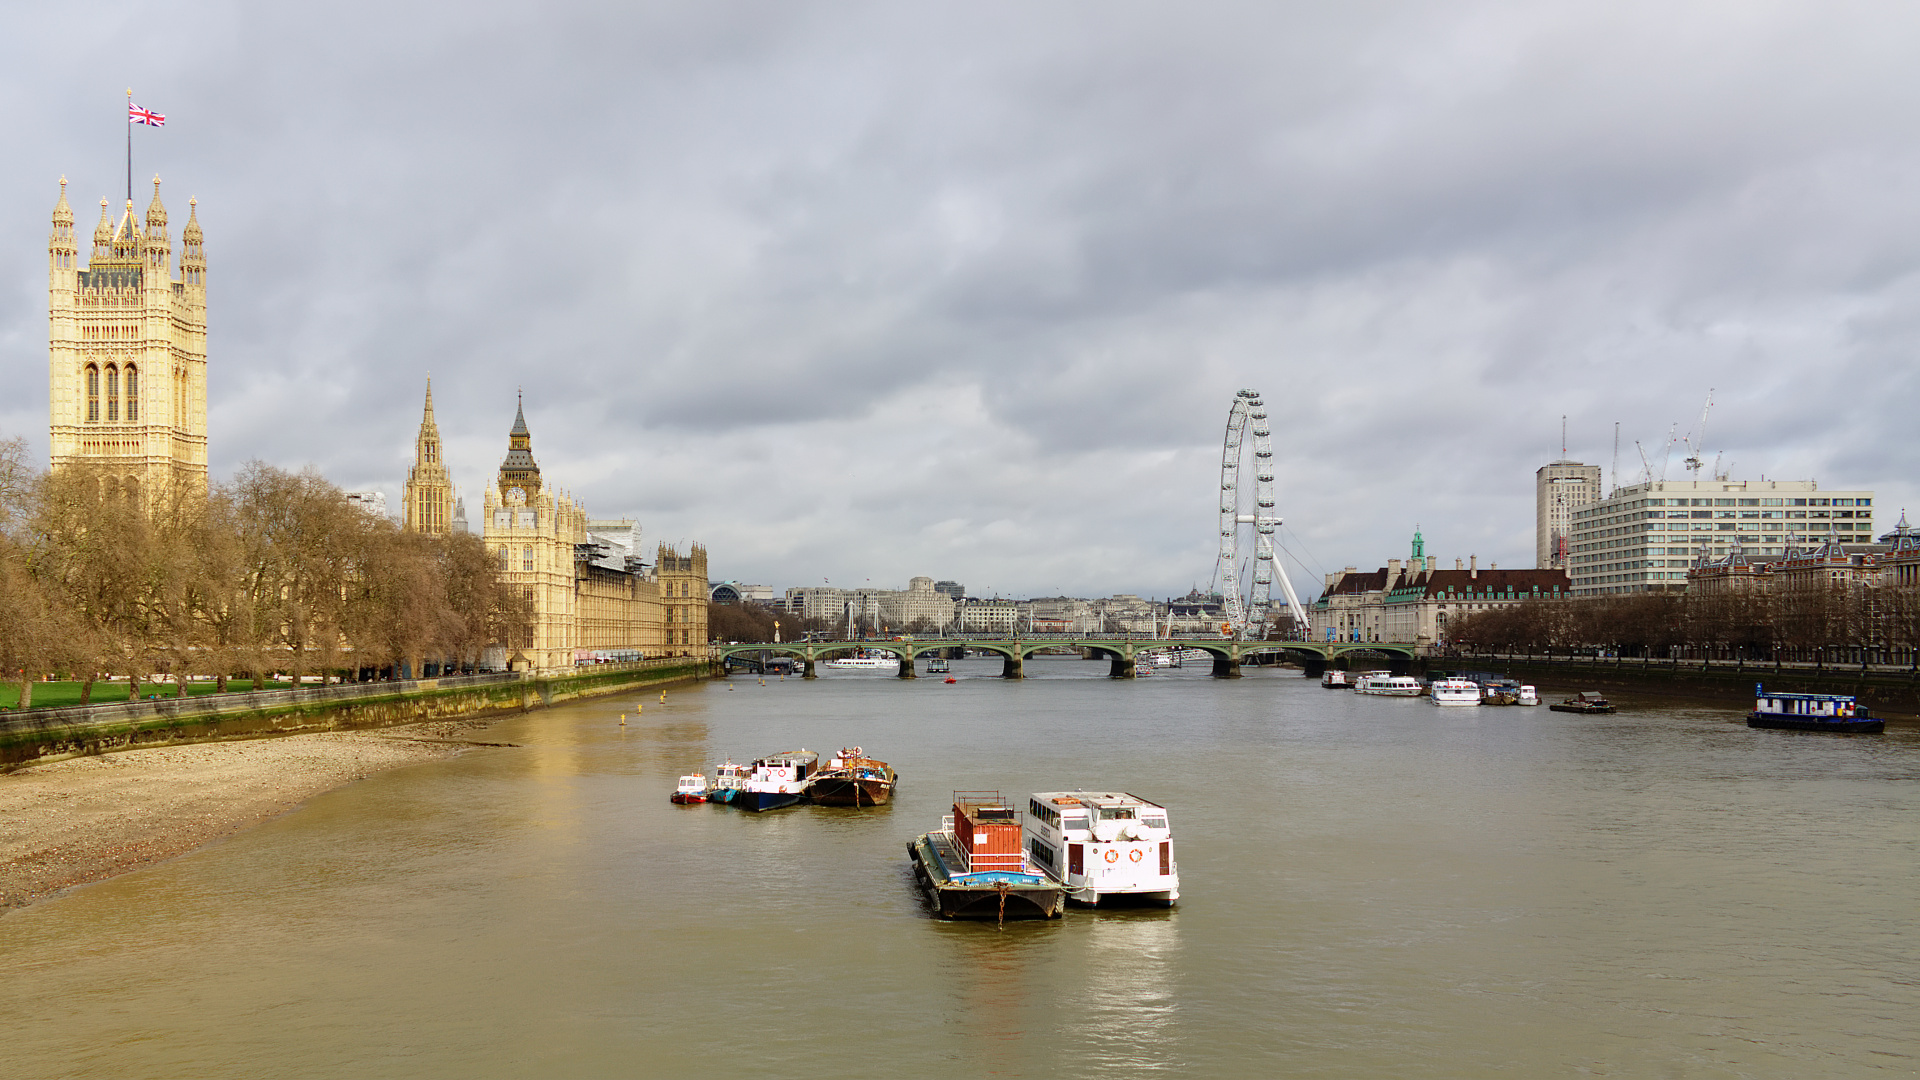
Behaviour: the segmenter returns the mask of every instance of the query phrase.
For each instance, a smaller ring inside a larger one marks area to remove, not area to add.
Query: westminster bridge
[[[1356,652],[1384,655],[1395,672],[1403,674],[1426,647],[1410,643],[1278,641],[1238,641],[1216,638],[1148,638],[1121,636],[1030,635],[1022,636],[955,636],[856,641],[807,641],[783,643],[735,643],[711,645],[710,662],[723,672],[731,662],[748,662],[755,667],[776,656],[790,657],[803,664],[804,678],[816,678],[816,663],[859,651],[890,654],[898,659],[898,678],[917,679],[916,660],[923,655],[951,656],[969,651],[997,654],[1003,658],[1003,678],[1023,678],[1025,659],[1041,651],[1072,649],[1089,658],[1109,658],[1111,678],[1133,678],[1139,655],[1171,649],[1199,649],[1211,654],[1214,677],[1237,678],[1243,662],[1258,658],[1285,657],[1296,660],[1313,676]]]

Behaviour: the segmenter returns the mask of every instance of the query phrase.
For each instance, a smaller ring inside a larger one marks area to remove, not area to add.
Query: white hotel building
[[[1574,510],[1568,568],[1574,596],[1685,590],[1688,569],[1703,551],[1723,557],[1735,543],[1749,556],[1781,556],[1788,544],[1809,545],[1829,541],[1864,544],[1872,542],[1872,491],[1821,491],[1814,481],[1649,481],[1619,488],[1609,497]]]

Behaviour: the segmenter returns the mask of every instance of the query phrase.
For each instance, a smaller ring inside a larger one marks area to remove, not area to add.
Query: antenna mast
[[[1567,459],[1567,416],[1563,413],[1562,422],[1562,441],[1561,460]]]

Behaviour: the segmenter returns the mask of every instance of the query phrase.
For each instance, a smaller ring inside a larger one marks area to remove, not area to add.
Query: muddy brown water
[[[806,682],[752,677],[534,712],[478,737],[520,743],[373,776],[196,854],[0,917],[0,1010],[9,1017],[4,1074],[24,1076],[494,1076],[1073,1077],[1908,1076],[1920,1069],[1920,936],[1911,932],[1920,888],[1920,729],[1898,723],[1883,737],[1827,737],[1746,729],[1733,712],[1618,694],[1615,717],[1570,717],[1540,708],[1454,709],[1326,691],[1294,672],[1254,671],[1234,682],[1186,669],[1128,683],[1107,680],[1105,663],[1036,659],[1023,682],[997,680],[998,661],[956,661],[957,683],[849,675]],[[1176,911],[1072,912],[1062,921],[995,926],[934,921],[911,886],[904,843],[937,821],[952,789],[1042,790],[1081,786],[1130,790],[1171,806],[1184,896]],[[857,743],[900,770],[902,789],[889,808],[747,813],[667,803],[676,776],[725,757]]]

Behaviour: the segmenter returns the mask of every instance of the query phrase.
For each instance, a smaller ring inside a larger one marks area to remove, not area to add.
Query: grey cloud
[[[1713,440],[1742,471],[1878,487],[1883,505],[1909,500],[1915,306],[1914,80],[1904,49],[1920,16],[1894,2],[1822,6],[1462,3],[920,6],[785,3],[481,5],[193,6],[22,12],[0,52],[12,112],[0,319],[5,429],[44,441],[44,297],[39,249],[58,174],[74,179],[77,207],[122,185],[118,85],[89,86],[74,65],[85,54],[129,57],[126,78],[170,125],[138,136],[136,170],[165,173],[171,209],[199,194],[212,265],[214,471],[256,456],[398,494],[429,369],[443,434],[471,502],[497,463],[521,384],[543,469],[598,513],[635,515],[654,537],[706,539],[719,574],[783,584],[936,574],[1017,592],[1177,592],[1210,574],[1218,438],[1233,390],[1260,387],[1274,407],[1282,508],[1310,570],[1398,555],[1417,521],[1436,550],[1519,565],[1531,558],[1531,471],[1557,451],[1565,413],[1576,456],[1610,465],[1613,421],[1622,421],[1625,474],[1716,386]]]

